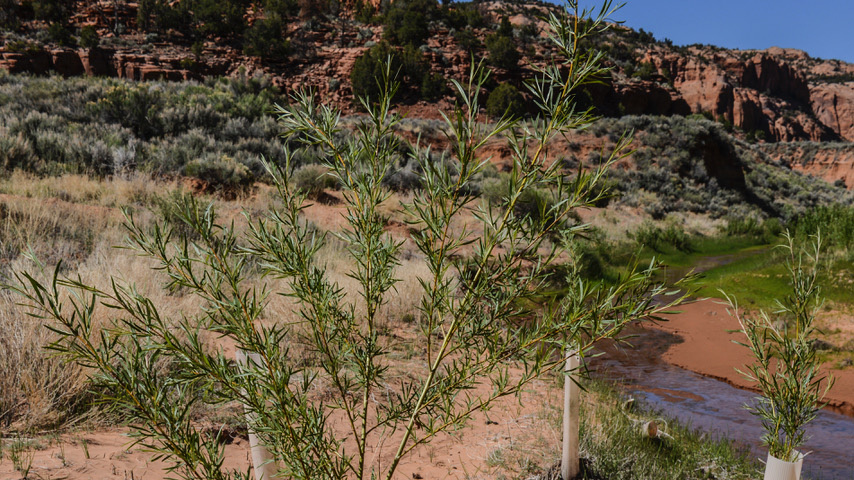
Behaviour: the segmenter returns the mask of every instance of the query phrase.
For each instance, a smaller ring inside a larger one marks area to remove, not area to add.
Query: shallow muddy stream
[[[655,358],[655,353],[661,347],[645,346],[649,339],[656,337],[667,344],[667,339],[659,338],[667,333],[652,331],[636,338],[631,342],[639,349],[629,352],[610,349],[607,355],[591,359],[588,365],[596,377],[609,379],[619,384],[631,395],[658,410],[665,416],[674,418],[713,434],[724,435],[738,442],[750,445],[754,454],[764,460],[764,450],[759,441],[762,433],[759,421],[743,407],[752,401],[756,393],[736,388],[724,382],[703,376],[665,363]],[[809,424],[807,431],[810,438],[803,450],[812,452],[805,458],[803,479],[854,479],[854,418],[823,409],[817,419]]]
[[[702,376],[693,372],[665,363],[660,357],[672,343],[680,341],[678,337],[666,332],[649,328],[633,328],[630,333],[638,336],[631,339],[632,348],[604,345],[602,351],[606,354],[589,360],[588,366],[595,377],[611,380],[623,387],[626,392],[658,410],[665,416],[674,418],[713,434],[722,435],[749,446],[754,454],[764,461],[767,450],[759,442],[762,432],[759,420],[745,409],[744,405],[753,401],[757,393],[736,388],[722,381]],[[808,440],[802,451],[810,452],[805,459],[802,479],[854,479],[854,418],[825,409],[807,427]],[[740,254],[709,257],[694,268],[700,272],[756,253],[747,254]],[[686,270],[679,272],[668,272],[668,277],[684,274]]]

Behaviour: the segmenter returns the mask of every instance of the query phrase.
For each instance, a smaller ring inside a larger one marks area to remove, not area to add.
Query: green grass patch
[[[747,253],[767,247],[767,243],[753,237],[739,236],[704,236],[691,238],[692,251],[688,252],[672,250],[655,255],[667,265],[676,266],[691,266],[695,265],[708,256],[739,254]]]
[[[740,305],[752,308],[771,308],[775,306],[774,299],[781,298],[790,292],[789,278],[785,268],[783,251],[775,248],[770,248],[752,254],[748,254],[729,263],[712,268],[702,273],[694,283],[698,290],[697,295],[711,297],[722,298],[722,291],[738,299]]]
[[[747,446],[738,444],[727,438],[714,436],[671,419],[661,420],[661,414],[644,407],[629,409],[624,407],[625,399],[608,384],[596,381],[587,384],[589,389],[582,406],[581,447],[584,459],[583,479],[660,479],[715,478],[742,479],[757,478],[760,466],[753,458]],[[648,420],[656,420],[667,435],[659,438],[649,438],[641,435],[641,425]]]
[[[782,298],[791,293],[790,279],[785,267],[786,258],[782,249],[769,248],[750,255],[751,249],[743,250],[745,256],[724,265],[712,268],[705,272],[692,284],[699,288],[696,295],[722,298],[721,290],[738,299],[740,305],[749,308],[772,310],[776,307],[775,299]],[[849,306],[852,302],[851,293],[854,288],[854,263],[852,259],[843,257],[832,260],[825,264],[824,269],[819,276],[819,282],[822,288],[822,296],[828,301]]]
[[[706,271],[723,264],[729,264],[755,255],[771,247],[756,237],[719,235],[721,236],[693,236],[689,238],[690,249],[680,249],[667,244],[658,245],[657,250],[637,242],[626,242],[618,244],[604,243],[596,239],[586,242],[582,249],[583,275],[588,278],[613,283],[619,275],[625,273],[626,266],[631,264],[636,257],[641,264],[647,264],[655,258],[664,264],[660,280],[674,282],[692,271]]]

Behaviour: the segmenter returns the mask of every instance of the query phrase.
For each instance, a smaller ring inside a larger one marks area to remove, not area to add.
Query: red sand
[[[680,307],[681,313],[669,316],[667,322],[656,324],[655,328],[675,334],[682,338],[684,342],[672,344],[662,357],[668,363],[711,377],[721,380],[741,388],[754,389],[752,385],[734,369],[741,368],[752,360],[747,348],[732,342],[744,338],[740,333],[730,333],[730,331],[739,329],[739,324],[727,311],[727,306],[719,299],[706,299]],[[828,363],[823,366],[837,380],[826,398],[829,408],[854,417],[854,369],[836,370]]]
[[[559,401],[560,389],[538,380],[522,396],[521,401],[512,396],[500,399],[490,414],[476,413],[467,428],[450,434],[441,434],[428,444],[416,449],[402,461],[394,478],[398,480],[417,479],[477,480],[496,477],[488,459],[491,452],[500,451],[545,436],[550,443],[543,450],[554,453],[556,460],[560,447],[558,433],[551,428],[547,412],[550,405]],[[126,434],[126,430],[115,429],[111,430],[63,434],[58,438],[42,438],[37,441],[43,446],[30,449],[22,456],[32,455],[32,468],[29,478],[76,480],[109,479],[120,480],[155,480],[165,478],[164,462],[151,460],[151,454],[139,447],[130,447],[131,439]],[[238,436],[232,444],[226,445],[224,468],[244,471],[250,463],[248,441]],[[0,480],[21,480],[21,475],[15,469],[7,453],[0,461]],[[377,454],[386,457],[394,452],[395,443],[391,441]],[[378,461],[373,455],[369,455],[369,460]]]

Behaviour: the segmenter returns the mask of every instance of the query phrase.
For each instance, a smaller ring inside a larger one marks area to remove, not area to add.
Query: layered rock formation
[[[191,57],[172,55],[145,54],[125,49],[85,49],[53,48],[55,49],[26,52],[0,52],[0,68],[12,73],[55,74],[66,76],[88,75],[93,76],[109,76],[141,81],[154,80],[181,81],[215,75],[224,75],[229,73],[227,62],[219,61],[200,63],[193,61]]]
[[[854,85],[837,84],[832,86],[824,84],[810,85],[803,73],[780,57],[766,52],[744,52],[695,48],[683,53],[658,47],[646,51],[642,61],[651,63],[660,72],[667,72],[672,83],[671,104],[667,109],[645,113],[705,113],[728,122],[746,132],[762,132],[767,139],[778,141],[810,140],[821,141],[841,139],[854,140],[850,121],[838,120],[838,108],[833,103],[842,104],[844,110],[854,108]],[[662,96],[659,90],[652,88],[635,92],[639,96]]]
[[[828,182],[854,189],[854,144],[846,142],[818,143],[811,142],[799,142],[795,143],[779,143],[762,145],[762,150],[772,159],[794,170],[800,171],[823,179]]]
[[[847,83],[819,84],[812,85],[810,89],[810,99],[812,111],[818,120],[838,134],[842,138],[849,141],[854,141],[854,82]]]

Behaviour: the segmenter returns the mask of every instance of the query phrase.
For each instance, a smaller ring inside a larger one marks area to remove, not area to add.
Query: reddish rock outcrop
[[[761,147],[766,154],[772,159],[790,167],[795,170],[804,172],[814,176],[822,178],[830,183],[842,182],[849,190],[854,189],[854,144],[840,142],[823,144],[811,142],[801,142],[789,144],[766,144]]]
[[[619,97],[619,101],[622,106],[620,113],[632,115],[648,114],[661,115],[667,115],[680,112],[674,112],[674,101],[669,91],[654,82],[648,81],[641,81],[625,84],[621,84],[615,85],[615,93]]]
[[[764,53],[757,53],[754,57],[740,65],[736,63],[736,69],[730,73],[740,73],[740,78],[736,79],[742,86],[762,92],[766,92],[772,96],[779,97],[797,102],[808,103],[810,99],[810,94],[807,82],[803,76],[788,64]]]
[[[43,75],[49,72],[52,66],[52,58],[50,54],[44,51],[38,51],[36,52],[0,52],[0,68],[8,71],[11,73],[33,73],[39,75]]]
[[[733,86],[729,83],[724,71],[716,65],[705,63],[697,59],[684,57],[670,63],[670,72],[674,86],[693,113],[709,112],[713,114],[723,114],[732,110],[733,94]]]
[[[64,76],[76,76],[84,74],[85,70],[80,56],[78,52],[68,49],[58,49],[50,51],[52,69]]]
[[[92,49],[90,50],[84,50],[80,51],[80,58],[85,74],[92,76],[116,76],[116,71],[112,61],[112,53],[99,49]]]
[[[648,49],[641,60],[653,64],[659,71],[668,73],[676,92],[672,99],[675,104],[684,103],[692,113],[708,113],[717,118],[723,117],[745,132],[762,131],[769,140],[780,141],[806,140],[819,141],[854,138],[854,84],[822,84],[810,86],[806,77],[813,72],[791,65],[788,61],[800,61],[806,55],[802,52],[779,49],[751,53],[705,48],[694,48],[686,53],[679,53],[659,47]],[[628,91],[635,96],[647,94],[656,97],[655,89],[649,89],[645,92]],[[838,64],[833,71],[840,71]]]
[[[53,72],[65,76],[88,75],[113,76],[134,80],[158,80],[181,81],[199,77],[205,74],[225,74],[222,68],[212,68],[205,64],[194,65],[202,73],[198,74],[183,66],[181,57],[167,57],[152,55],[143,55],[106,49],[77,50],[62,48],[48,51],[41,51],[18,53],[0,52],[0,68],[13,73],[27,72],[41,75]]]
[[[846,83],[819,84],[811,86],[810,93],[812,110],[818,120],[829,127],[841,137],[849,141],[854,141],[854,82]]]
[[[754,90],[740,87],[736,87],[733,93],[733,104],[731,114],[731,122],[740,128],[750,130],[755,130],[755,126],[759,125],[764,116],[761,99],[759,93]]]

